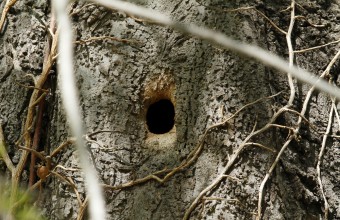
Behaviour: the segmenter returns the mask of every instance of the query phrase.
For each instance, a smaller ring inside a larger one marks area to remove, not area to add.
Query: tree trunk
[[[291,92],[286,75],[269,68],[258,62],[193,37],[130,15],[101,7],[76,2],[72,6],[72,19],[76,40],[74,61],[83,117],[87,132],[86,137],[89,156],[94,163],[101,183],[106,184],[104,189],[108,219],[181,219],[186,216],[192,219],[255,219],[258,215],[260,185],[286,141],[291,140],[264,186],[261,213],[261,219],[317,219],[325,217],[326,210],[323,192],[329,204],[328,219],[340,219],[340,175],[338,137],[340,122],[336,114],[331,119],[331,130],[319,163],[323,139],[332,109],[331,96],[315,91],[308,103],[308,108],[298,134],[293,131],[298,125],[299,114],[292,111],[284,111],[272,122],[273,117],[281,107],[287,105]],[[33,89],[22,85],[33,86],[32,74],[37,80],[41,73],[48,46],[51,6],[43,1],[19,1],[10,10],[0,37],[0,117],[9,154],[15,166],[18,162],[22,152],[15,145],[23,145],[22,135],[28,134],[33,138],[39,123],[41,128],[37,150],[49,154],[70,137],[57,83],[58,70],[53,66],[43,87],[48,90],[41,123],[36,120],[31,129],[25,131],[24,126]],[[171,16],[175,20],[209,27],[241,41],[257,45],[287,59],[289,54],[285,34],[288,30],[291,17],[291,2],[286,0],[278,1],[160,1],[145,0],[137,3]],[[73,147],[67,146],[52,158],[54,171],[65,178],[51,174],[36,191],[39,196],[36,202],[47,219],[76,219],[81,216],[80,202],[86,210],[84,178],[78,166],[77,153]],[[324,44],[339,39],[339,0],[308,0],[295,5],[296,20],[291,38],[294,51]],[[294,64],[319,76],[337,52],[337,43],[317,49],[295,54]],[[300,113],[311,86],[295,81],[295,98],[290,109]],[[337,61],[327,78],[337,84],[339,67]],[[21,182],[26,188],[29,177],[29,159],[22,175]],[[2,173],[10,178],[10,172],[1,160]],[[268,124],[275,124],[262,133],[251,135]],[[258,99],[278,94],[274,96],[247,106]],[[37,105],[34,112],[37,119],[41,108]],[[321,176],[317,173],[318,161],[321,168]],[[204,195],[200,193],[215,182]],[[161,184],[155,177],[166,180]],[[210,127],[224,121],[222,126]],[[47,164],[38,158],[37,163]],[[116,38],[93,38],[109,36]],[[40,179],[35,176],[34,183]],[[76,189],[69,183],[74,182]],[[116,185],[118,189],[109,188]]]

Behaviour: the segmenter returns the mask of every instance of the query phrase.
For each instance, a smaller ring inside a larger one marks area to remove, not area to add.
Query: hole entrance
[[[175,111],[173,103],[169,100],[165,99],[162,99],[150,105],[147,111],[146,118],[147,125],[150,132],[156,134],[163,134],[168,132],[173,128],[174,124]]]

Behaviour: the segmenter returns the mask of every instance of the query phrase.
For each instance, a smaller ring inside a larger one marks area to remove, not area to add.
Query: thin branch
[[[74,138],[69,138],[69,139],[65,141],[56,148],[50,155],[50,157],[53,157],[62,150],[66,147],[75,143],[76,141],[76,139]]]
[[[239,199],[231,199],[216,197],[203,197],[202,200],[203,205],[204,205],[206,201],[216,201],[233,202],[237,203],[244,209],[245,209],[246,212],[252,215],[256,215],[256,213],[254,212],[247,211],[247,209],[246,205],[242,203]],[[203,213],[203,209],[202,211],[201,215]]]
[[[6,17],[10,9],[17,1],[18,0],[7,0],[1,15],[0,22],[0,32],[1,32],[5,22]]]
[[[79,40],[74,42],[76,44],[81,44],[92,43],[92,42],[108,40],[115,41],[123,43],[130,43],[137,44],[141,43],[134,40],[131,40],[119,38],[108,36],[100,36],[98,37],[91,37],[87,39],[83,40]]]
[[[96,172],[88,158],[88,153],[82,136],[85,132],[83,126],[78,96],[76,86],[73,68],[73,43],[72,45],[73,37],[70,19],[67,12],[68,0],[53,0],[60,30],[60,35],[58,49],[59,54],[58,56],[59,84],[63,103],[71,130],[76,138],[76,145],[79,154],[80,166],[82,167],[85,178],[85,186],[89,199],[90,210],[90,219],[98,219],[100,220],[105,219],[105,203],[96,173]]]
[[[284,144],[276,157],[269,170],[262,181],[259,189],[259,193],[258,208],[257,220],[260,220],[261,218],[262,204],[263,192],[265,185],[267,181],[271,175],[276,166],[280,159],[283,153],[290,143],[294,138],[294,135],[291,135],[287,141]]]
[[[294,52],[292,44],[291,37],[295,21],[295,0],[292,0],[291,5],[291,15],[290,24],[286,35],[286,39],[288,48],[289,58],[289,67],[293,67],[294,56]],[[288,72],[288,79],[290,90],[290,95],[289,100],[287,105],[292,107],[295,96],[295,88],[293,80],[291,73]]]
[[[298,126],[302,126],[301,125],[302,120],[310,127],[314,130],[317,131],[317,127],[316,129],[315,125],[311,124],[309,120],[304,116],[304,113],[301,113],[296,111],[292,109],[286,109],[286,111],[291,112],[299,116],[300,121],[298,121]]]
[[[306,113],[308,106],[309,101],[315,89],[315,86],[312,86],[307,93],[305,100],[303,104],[302,111],[301,109],[300,115],[304,115]],[[338,52],[336,54],[329,63],[326,68],[320,76],[320,78],[323,78],[329,74],[331,68],[339,57],[340,55],[340,50],[338,50]],[[300,125],[302,121],[303,118],[301,116],[298,121],[298,125]]]
[[[81,197],[78,191],[74,182],[71,177],[66,177],[66,178],[72,186],[73,187],[77,197],[78,202],[80,206],[83,206],[83,202],[81,201]]]
[[[286,32],[280,28],[270,19],[262,12],[258,10],[255,8],[254,9],[254,10],[267,20],[273,27],[283,34],[287,34],[287,32]]]
[[[9,156],[6,147],[5,140],[2,127],[1,120],[0,122],[0,154],[2,158],[6,165],[6,166],[11,173],[13,173],[15,169],[14,165]]]
[[[147,182],[151,180],[154,180],[160,183],[164,183],[166,181],[165,178],[162,179],[156,176],[157,175],[168,172],[173,170],[175,169],[170,170],[168,169],[164,169],[162,170],[144,177],[121,184],[116,186],[106,185],[108,184],[102,184],[102,186],[106,189],[115,190],[119,190],[132,187],[136,185],[138,185]]]
[[[45,89],[37,88],[34,86],[29,86],[16,82],[14,83],[25,88],[30,89],[35,89],[45,93],[48,93],[49,91]]]
[[[50,171],[51,173],[57,177],[62,181],[67,182],[70,187],[71,185],[71,187],[74,191],[76,195],[78,203],[79,203],[79,206],[82,206],[82,201],[81,201],[79,193],[76,186],[73,181],[66,177],[65,177],[58,173],[54,171]]]
[[[87,136],[91,139],[95,138],[92,136],[96,136],[97,134],[104,133],[123,133],[122,131],[116,130],[100,130],[98,131],[97,131],[90,133],[85,136]]]
[[[94,3],[91,3],[83,5],[80,9],[79,9],[75,11],[74,11],[71,13],[70,14],[71,17],[75,15],[80,13],[80,12],[86,8],[86,7],[96,5]]]
[[[284,125],[274,124],[269,124],[270,126],[279,128],[286,129],[293,132],[295,130],[291,127],[285,126]]]
[[[275,94],[270,96],[260,98],[243,106],[239,109],[232,115],[226,119],[219,123],[215,124],[208,128],[210,130],[216,127],[218,127],[224,125],[229,121],[235,117],[235,116],[246,108],[262,101],[266,99],[270,99],[275,97],[281,94],[281,92],[279,92]]]
[[[275,150],[265,146],[259,143],[250,142],[243,145],[248,146],[256,146],[271,152],[275,153],[276,151]]]
[[[39,157],[42,161],[46,162],[47,161],[45,156],[41,153],[36,150],[31,148],[27,148],[22,146],[17,146],[18,148],[32,153]]]
[[[295,19],[298,19],[305,20],[310,26],[318,28],[325,27],[325,25],[321,24],[315,24],[309,21],[305,16],[299,15],[300,16],[295,16]]]
[[[333,101],[332,99],[332,107],[335,113],[337,121],[338,127],[338,131],[340,131],[340,119],[338,111],[336,105],[335,100]]]
[[[340,39],[335,41],[334,41],[321,45],[317,46],[304,49],[299,50],[295,50],[294,53],[300,53],[307,52],[313,50],[318,49],[329,46],[330,45],[336,44],[340,43]]]
[[[329,135],[329,137],[336,138],[336,139],[340,139],[340,135]],[[336,146],[334,147],[338,147],[340,146]]]
[[[326,142],[332,126],[333,116],[333,111],[334,113],[333,105],[330,109],[329,117],[328,120],[328,124],[326,130],[326,131],[323,137],[322,144],[318,157],[316,169],[317,171],[317,177],[320,189],[323,197],[325,209],[324,212],[324,219],[328,219],[329,205],[325,194],[324,189],[322,182],[321,175],[321,166],[322,160],[326,146]],[[334,104],[335,103],[335,99],[332,99],[332,104]]]
[[[225,178],[227,178],[231,180],[238,181],[239,183],[240,179],[238,178],[230,175],[226,175],[226,174],[222,176]]]
[[[266,20],[277,30],[281,33],[285,35],[287,34],[287,32],[280,28],[269,18],[262,12],[255,8],[256,7],[250,6],[248,7],[242,7],[234,9],[222,9],[223,11],[228,12],[237,12],[247,10],[254,10],[256,12]],[[221,9],[217,7],[212,7],[215,9],[220,10],[222,10]],[[207,7],[211,7],[213,6],[205,6]]]
[[[32,191],[36,189],[40,186],[41,186],[41,185],[44,180],[41,179],[39,180],[29,188],[29,191]],[[46,178],[51,175],[50,173]]]
[[[36,121],[35,126],[33,140],[31,149],[37,150],[40,142],[41,137],[41,133],[42,127],[43,117],[45,105],[45,100],[44,97],[38,105],[38,108],[36,117]],[[35,154],[31,154],[30,162],[29,175],[29,186],[32,186],[34,183],[36,176],[35,168],[36,164],[36,156]]]
[[[44,93],[40,95],[34,102],[29,105],[29,108],[32,108],[37,105],[46,97],[47,93]]]
[[[58,164],[58,166],[57,164],[54,168],[55,171],[58,167],[59,168],[65,171],[79,171],[79,169],[75,168],[67,168],[63,166]]]
[[[84,218],[85,212],[88,205],[88,197],[86,197],[80,208],[78,213],[77,220],[83,220]]]
[[[291,8],[290,4],[288,7],[279,11],[280,12],[282,13],[283,12],[289,11]]]

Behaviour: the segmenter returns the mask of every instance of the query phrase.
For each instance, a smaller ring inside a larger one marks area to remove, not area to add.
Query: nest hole
[[[147,125],[150,132],[156,134],[163,134],[169,132],[174,126],[175,113],[175,109],[173,104],[170,100],[166,99],[162,99],[160,100],[155,102],[149,106],[147,111],[146,118]]]

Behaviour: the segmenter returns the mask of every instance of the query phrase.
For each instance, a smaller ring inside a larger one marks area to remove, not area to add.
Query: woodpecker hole
[[[146,118],[147,125],[150,132],[156,134],[163,134],[169,132],[174,126],[175,113],[175,109],[173,104],[170,100],[166,99],[162,99],[160,100],[155,102],[149,106],[147,111]]]

